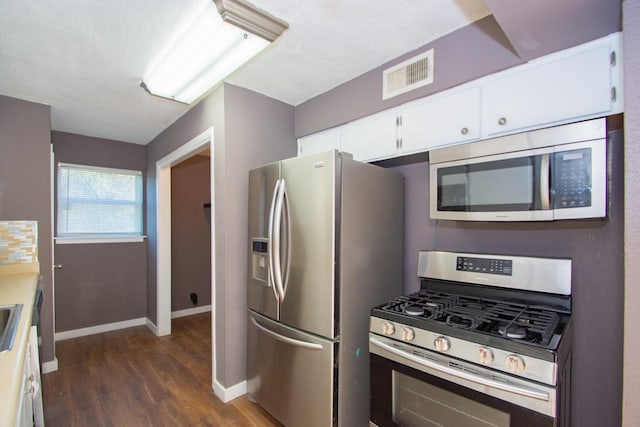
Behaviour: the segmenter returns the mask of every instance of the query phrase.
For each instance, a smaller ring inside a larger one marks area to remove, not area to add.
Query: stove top
[[[400,296],[374,308],[371,315],[407,324],[427,330],[431,329],[452,336],[470,339],[474,333],[503,340],[512,341],[553,350],[558,346],[558,339],[567,323],[569,315],[551,307],[526,304],[422,289],[415,293],[405,296]]]
[[[385,303],[372,308],[370,319],[370,337],[374,342],[383,341],[393,348],[401,348],[417,357],[450,357],[555,386],[558,365],[568,359],[571,347],[571,260],[429,251],[420,253],[418,271],[421,289],[414,293],[394,298]]]

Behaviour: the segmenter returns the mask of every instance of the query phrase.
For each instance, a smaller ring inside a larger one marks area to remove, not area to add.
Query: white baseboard
[[[91,335],[123,329],[136,326],[141,326],[146,324],[147,320],[146,318],[140,318],[117,322],[78,329],[68,331],[58,332],[54,334],[54,341],[60,341],[84,336]]]
[[[43,362],[41,367],[42,371],[42,374],[47,374],[45,373],[53,372],[58,370],[58,362],[57,358],[54,358],[54,360],[46,362]]]
[[[220,384],[217,380],[214,380],[213,385],[213,390],[216,396],[226,403],[247,393],[247,380],[243,381],[228,388],[226,388]]]
[[[68,331],[58,332],[54,334],[54,341],[60,341],[84,336],[108,332],[132,327],[145,325],[157,336],[157,327],[149,318],[138,318],[125,321],[117,322],[78,329]],[[211,310],[211,305],[206,305],[183,310],[175,311],[171,313],[171,318],[178,318],[212,311]]]
[[[156,325],[148,318],[146,318],[145,321],[146,326],[151,330],[154,335],[158,336],[158,329]]]
[[[173,311],[171,314],[171,318],[178,318],[193,315],[207,312],[211,312],[211,305],[203,305],[205,306],[200,306],[192,308],[181,310]]]

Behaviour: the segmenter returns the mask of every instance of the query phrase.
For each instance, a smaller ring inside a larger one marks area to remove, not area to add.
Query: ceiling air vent
[[[431,49],[426,52],[414,57],[383,71],[383,92],[382,99],[384,100],[415,89],[429,84],[433,82],[433,62],[434,50]]]

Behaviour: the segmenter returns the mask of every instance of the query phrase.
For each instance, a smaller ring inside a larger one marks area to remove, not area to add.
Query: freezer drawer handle
[[[316,350],[322,350],[323,346],[319,344],[298,340],[281,335],[261,325],[251,316],[251,320],[256,327],[260,330],[278,340],[289,344],[309,349]]]
[[[514,385],[476,376],[476,375],[445,366],[442,366],[436,363],[426,359],[418,357],[400,350],[373,337],[369,338],[370,343],[391,353],[398,357],[410,360],[422,366],[469,381],[488,387],[502,390],[545,401],[549,401],[549,394],[546,392],[526,387]],[[401,360],[395,360],[399,363],[403,363]]]

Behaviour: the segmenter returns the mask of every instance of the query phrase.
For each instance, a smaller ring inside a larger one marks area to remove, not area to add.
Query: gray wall
[[[171,310],[176,311],[211,304],[211,209],[202,206],[206,203],[210,203],[211,196],[210,179],[210,158],[206,156],[196,155],[171,168]],[[198,297],[196,306],[189,299],[190,293],[196,293]]]
[[[56,264],[62,264],[63,268],[56,271],[56,332],[65,331],[104,324],[146,317],[146,242],[136,243],[66,244],[56,244],[55,251]],[[146,171],[146,150],[144,146],[53,131],[51,137],[57,162]]]
[[[232,386],[246,379],[246,319],[247,229],[247,205],[248,171],[253,167],[296,155],[296,145],[293,133],[294,123],[293,107],[250,91],[229,85],[220,87],[158,136],[147,147],[147,178],[149,254],[149,276],[147,298],[147,317],[156,320],[156,267],[157,229],[155,221],[156,196],[155,191],[155,166],[158,161],[210,127],[214,126],[214,151],[211,155],[214,163],[214,194],[212,218],[215,230],[216,305],[213,309],[216,322],[216,341],[217,379],[224,386]]]
[[[625,427],[640,427],[640,406],[639,402],[640,390],[640,345],[638,330],[640,322],[640,287],[637,282],[640,277],[640,207],[640,136],[640,83],[637,78],[640,74],[640,2],[627,0],[623,4],[625,88],[625,138],[628,143],[625,146],[625,271],[625,328],[624,351],[624,369],[623,422]]]
[[[54,360],[52,272],[51,189],[50,158],[50,107],[0,95],[0,220],[38,220],[38,237],[40,270],[41,274],[39,286],[44,291],[44,300],[41,316],[40,333],[42,337],[41,358],[42,362],[49,362]]]

